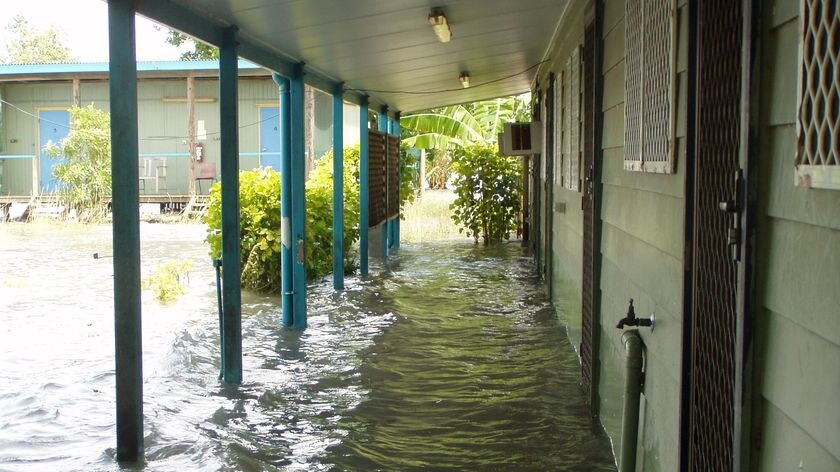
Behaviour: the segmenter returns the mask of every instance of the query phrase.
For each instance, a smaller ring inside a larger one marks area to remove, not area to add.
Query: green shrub
[[[179,295],[185,293],[184,281],[188,281],[189,270],[191,269],[191,263],[188,261],[171,261],[158,265],[154,274],[142,280],[142,288],[153,290],[155,298],[164,303],[172,301]]]
[[[280,205],[280,174],[268,167],[256,170],[240,172],[240,230],[242,270],[241,281],[244,287],[263,292],[279,292],[281,288],[280,252],[281,248]],[[307,276],[313,280],[332,272],[332,152],[328,153],[318,160],[306,184],[306,229],[307,233],[306,256]],[[357,147],[344,149],[344,227],[345,271],[350,273],[355,267],[352,245],[359,238],[359,189],[358,180],[359,151]],[[211,258],[221,257],[221,186],[217,182],[211,188],[207,212],[204,219],[207,227]]]
[[[485,245],[508,238],[511,231],[516,229],[517,217],[520,208],[521,182],[521,162],[518,158],[500,156],[494,147],[478,144],[459,149],[453,165],[457,173],[454,184],[457,197],[451,206],[453,220],[478,242],[481,237]]]
[[[92,104],[86,107],[73,107],[69,109],[71,121],[73,126],[67,137],[59,143],[55,143],[47,149],[47,154],[54,157],[64,156],[64,161],[53,168],[53,175],[61,184],[58,189],[61,199],[70,207],[76,209],[81,221],[97,221],[104,220],[108,211],[108,199],[111,194],[111,147],[109,114],[96,108]]]

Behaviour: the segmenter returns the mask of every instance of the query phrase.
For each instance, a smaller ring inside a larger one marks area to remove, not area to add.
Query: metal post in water
[[[293,264],[293,291],[294,325],[297,329],[305,329],[307,325],[306,298],[306,273],[305,268],[306,248],[305,225],[305,169],[306,163],[304,133],[304,97],[303,64],[296,64],[290,79],[290,156],[291,160],[290,173],[290,186],[292,198],[291,207],[291,236]]]
[[[343,179],[343,84],[338,84],[335,88],[333,95],[333,279],[334,289],[339,290],[344,289],[344,250],[343,246],[344,238],[344,211],[343,200],[344,196]]]
[[[388,235],[389,221],[386,215],[386,219],[380,227],[381,237],[381,255],[383,262],[387,262],[388,258]],[[385,105],[380,106],[380,112],[378,118],[378,130],[383,133],[388,134],[388,123],[389,119],[387,113],[389,108]],[[386,137],[386,167],[385,171],[386,179],[386,189],[385,193],[386,203],[389,196],[387,181],[388,180],[387,163],[388,146],[387,143],[387,135]]]
[[[281,296],[282,326],[292,326],[294,322],[292,238],[291,219],[291,204],[292,200],[291,187],[291,172],[290,85],[288,79],[275,73],[272,77],[279,88],[280,138],[281,208]]]
[[[360,113],[360,120],[359,124],[360,134],[360,172],[359,182],[360,188],[359,196],[360,202],[360,240],[359,244],[360,258],[360,271],[361,275],[367,275],[369,271],[368,263],[369,261],[369,193],[369,156],[368,101],[367,97],[362,96],[359,105]]]
[[[219,380],[222,380],[224,375],[224,361],[225,357],[224,346],[224,320],[223,307],[222,290],[221,271],[222,263],[221,259],[213,259],[213,264],[216,281],[217,302],[218,320],[219,318],[220,348],[220,367]]]
[[[400,215],[392,221],[393,232],[392,233],[392,247],[399,250],[400,244]],[[393,134],[399,139],[401,134],[400,123],[400,112],[395,112],[395,117],[392,123],[393,125]],[[398,180],[397,187],[400,188],[401,178],[401,170],[400,161],[401,157],[398,153],[398,169],[397,178]],[[397,204],[399,208],[399,200]]]
[[[229,27],[224,33],[219,62],[220,73],[219,88],[221,171],[222,255],[223,267],[222,276],[224,328],[223,329],[224,355],[222,362],[224,382],[232,384],[240,384],[242,379],[241,301],[240,270],[239,164],[238,141],[238,65],[236,33],[236,27]]]
[[[138,134],[137,79],[135,53],[135,24],[132,0],[110,0],[108,4],[109,20],[109,78],[112,147],[113,151],[112,170],[113,193],[112,200],[112,218],[114,273],[115,359],[117,461],[139,461],[143,455],[143,403],[141,307],[140,288],[141,284],[138,192]]]

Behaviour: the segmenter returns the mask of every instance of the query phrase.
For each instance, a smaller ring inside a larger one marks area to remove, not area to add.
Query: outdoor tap
[[[622,329],[626,326],[651,327],[653,330],[655,321],[654,319],[654,315],[651,315],[651,318],[637,318],[634,310],[633,299],[630,299],[628,310],[625,318],[619,320],[617,327],[618,329]]]

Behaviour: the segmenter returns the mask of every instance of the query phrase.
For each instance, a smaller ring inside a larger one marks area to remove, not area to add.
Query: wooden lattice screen
[[[625,121],[624,170],[660,173],[670,173],[674,171],[673,158],[675,148],[674,141],[676,73],[676,14],[671,0],[628,0],[625,4],[625,49]]]
[[[393,218],[399,216],[400,209],[399,206],[399,142],[399,137],[389,135],[387,138],[387,196],[386,213],[388,218]]]
[[[840,8],[836,1],[822,0],[803,0],[800,21],[801,29],[797,132],[796,185],[806,187],[840,189],[840,110],[840,78],[837,73],[840,68],[840,54],[837,36],[840,31]]]
[[[374,227],[386,220],[387,216],[387,187],[386,148],[386,134],[371,130],[369,132],[369,185],[368,189],[369,201],[369,226]]]

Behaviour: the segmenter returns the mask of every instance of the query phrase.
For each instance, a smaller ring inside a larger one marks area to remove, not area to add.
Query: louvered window
[[[575,47],[572,52],[567,65],[567,93],[565,97],[567,113],[567,143],[564,147],[567,154],[566,188],[575,191],[580,191],[580,154],[581,148],[580,144],[581,132],[581,105],[580,58],[579,47]]]
[[[836,0],[803,0],[800,21],[801,32],[798,101],[796,172],[796,185],[817,188],[840,189],[840,127],[838,123],[840,95],[838,89],[840,58],[838,47],[840,40],[840,9]]]
[[[672,173],[674,169],[675,136],[676,42],[676,11],[672,0],[628,0],[625,4],[625,115],[624,170],[660,173]]]
[[[580,96],[581,92],[580,73],[580,54],[579,47],[575,47],[567,59],[555,82],[555,144],[554,149],[556,174],[554,183],[574,191],[580,191],[581,125],[581,115]]]

